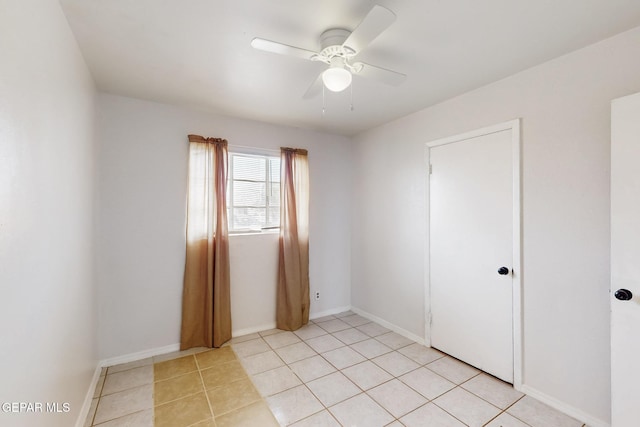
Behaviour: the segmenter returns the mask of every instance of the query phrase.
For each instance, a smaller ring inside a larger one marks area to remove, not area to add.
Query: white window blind
[[[280,220],[280,157],[234,153],[229,153],[229,172],[227,202],[229,227],[229,232],[244,232],[278,228]]]

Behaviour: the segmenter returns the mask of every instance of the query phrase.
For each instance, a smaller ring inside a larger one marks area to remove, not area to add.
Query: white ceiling
[[[100,91],[150,100],[194,107],[233,116],[348,135],[357,133],[489,83],[639,25],[640,21],[640,1],[632,0],[240,0],[59,0]],[[322,116],[322,96],[304,101],[302,95],[325,66],[320,63],[263,52],[250,47],[251,38],[260,37],[311,50],[319,50],[318,37],[325,29],[338,27],[353,30],[374,4],[380,4],[396,12],[397,20],[358,56],[359,60],[407,74],[407,80],[397,88],[355,77],[353,87],[354,111],[350,111],[349,91],[326,94],[326,114]]]

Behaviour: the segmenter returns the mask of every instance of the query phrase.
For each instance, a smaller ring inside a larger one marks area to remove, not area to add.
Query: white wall
[[[321,300],[312,302],[311,314],[348,306],[350,302],[350,147],[348,138],[232,118],[134,99],[101,94],[98,101],[99,173],[98,183],[100,198],[98,249],[98,274],[100,310],[100,357],[106,359],[179,343],[185,243],[184,234],[188,155],[187,135],[191,133],[226,138],[231,145],[278,150],[280,146],[308,148],[310,164],[310,272],[311,290],[321,292]],[[236,334],[275,325],[275,295],[277,264],[277,235],[232,236],[230,244],[233,330]]]
[[[524,382],[529,391],[559,405],[595,425],[607,424],[610,418],[609,385],[609,176],[610,100],[640,90],[640,29],[635,29],[357,136],[353,148],[353,189],[352,302],[354,306],[417,334],[424,335],[424,259],[425,255],[424,144],[429,141],[521,117],[523,127]]]
[[[70,413],[45,413],[13,414],[0,411],[0,425],[23,426],[69,426],[74,424],[79,415],[97,363],[95,294],[93,280],[92,231],[93,227],[94,85],[57,1],[43,0],[0,1],[0,323],[2,330],[0,353],[0,402],[47,402],[70,403]]]

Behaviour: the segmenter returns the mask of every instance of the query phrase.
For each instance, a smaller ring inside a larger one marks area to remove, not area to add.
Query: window
[[[265,229],[274,229],[279,228],[280,216],[280,157],[234,153],[229,153],[229,174],[227,196],[229,231],[236,232],[259,231]]]

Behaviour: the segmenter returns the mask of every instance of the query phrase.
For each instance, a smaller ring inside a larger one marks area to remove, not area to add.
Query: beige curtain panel
[[[230,278],[226,200],[228,157],[226,140],[215,138],[206,138],[196,135],[189,135],[189,176],[186,236],[186,254],[182,308],[181,342],[179,347],[183,350],[194,347],[219,347],[231,338]]]
[[[276,314],[277,328],[284,330],[296,330],[308,323],[310,302],[309,283],[309,184],[307,151],[301,149],[281,148],[281,216],[279,246],[279,264]]]

